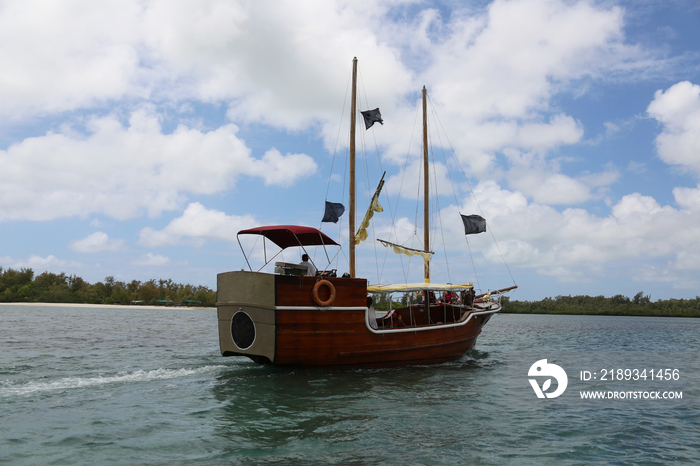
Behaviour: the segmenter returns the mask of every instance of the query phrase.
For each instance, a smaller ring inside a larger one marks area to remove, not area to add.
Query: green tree
[[[139,288],[138,295],[139,299],[145,302],[145,303],[149,303],[159,298],[160,294],[160,290],[149,281],[145,284],[142,284]]]
[[[34,271],[30,268],[21,268],[19,271],[9,268],[0,275],[0,291],[17,286],[22,286],[33,281],[34,275]],[[3,270],[0,267],[0,272]]]

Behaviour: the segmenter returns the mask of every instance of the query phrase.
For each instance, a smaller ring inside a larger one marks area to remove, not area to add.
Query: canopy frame
[[[237,240],[249,268],[252,272],[253,269],[242,245],[240,239],[240,235],[259,235],[263,237],[264,264],[256,271],[259,272],[273,260],[282,252],[289,247],[301,247],[304,253],[308,255],[306,248],[308,246],[322,246],[326,255],[329,265],[336,258],[340,251],[340,245],[332,239],[316,228],[296,225],[280,225],[278,226],[265,226],[242,230],[237,233]],[[265,240],[266,238],[281,249],[268,260]],[[326,246],[338,246],[338,250],[331,260],[329,256]],[[310,259],[313,265],[318,268],[314,262]]]

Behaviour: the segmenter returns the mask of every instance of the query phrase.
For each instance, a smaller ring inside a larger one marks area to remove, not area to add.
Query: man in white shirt
[[[315,276],[317,271],[316,267],[310,262],[308,254],[303,254],[302,257],[302,261],[299,265],[308,267],[307,268],[307,275],[310,276]]]

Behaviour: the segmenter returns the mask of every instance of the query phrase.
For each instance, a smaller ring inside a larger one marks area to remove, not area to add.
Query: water
[[[431,367],[337,370],[263,367],[242,358],[222,358],[218,352],[216,310],[0,306],[0,464],[379,464],[394,465],[486,464],[491,465],[696,464],[700,453],[700,369],[695,354],[700,345],[700,319],[581,316],[497,315],[487,325],[474,350],[456,362]],[[527,378],[531,364],[545,358],[567,370],[568,386],[563,395],[552,399],[538,399]],[[679,368],[679,380],[581,381],[580,372],[606,368]],[[682,400],[581,400],[582,390],[655,392],[682,392]]]

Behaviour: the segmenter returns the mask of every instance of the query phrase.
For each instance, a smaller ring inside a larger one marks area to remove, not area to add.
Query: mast
[[[350,157],[349,204],[349,273],[352,278],[355,278],[355,185],[355,143],[356,109],[356,92],[357,70],[357,57],[353,58],[352,85],[351,111],[350,124]]]
[[[423,161],[424,183],[424,248],[425,252],[430,252],[429,233],[429,171],[428,148],[427,125],[427,91],[425,85],[422,90],[423,129]],[[429,261],[426,261],[424,268],[424,278],[426,283],[430,283]]]

